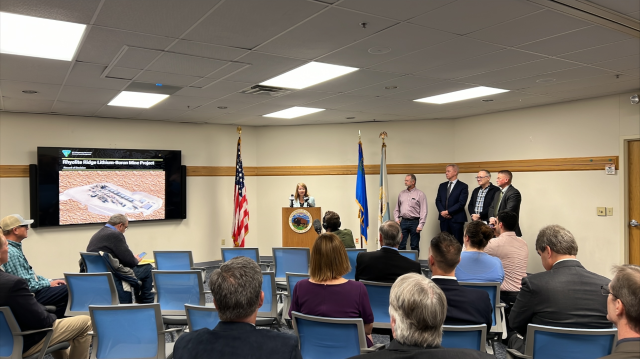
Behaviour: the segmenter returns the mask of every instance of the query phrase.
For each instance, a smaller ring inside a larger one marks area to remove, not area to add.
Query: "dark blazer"
[[[87,247],[87,252],[103,252],[110,253],[115,258],[124,266],[130,268],[135,268],[138,264],[138,260],[129,248],[124,235],[120,232],[112,229],[106,226],[104,226],[92,236]]]
[[[467,216],[465,211],[465,207],[469,196],[468,185],[458,179],[449,196],[448,211],[452,217],[451,222],[467,222]],[[445,207],[446,201],[447,189],[449,181],[440,184],[438,190],[436,201],[436,206],[439,213],[447,209]],[[437,219],[441,221],[446,219],[439,214]]]
[[[457,349],[437,347],[432,347],[424,348],[415,346],[403,345],[394,340],[389,345],[387,349],[367,354],[362,354],[351,358],[376,359],[394,358],[403,359],[463,359],[470,358],[468,359],[484,358],[488,359],[492,358],[495,359],[495,356],[475,350],[467,349]]]
[[[481,187],[479,186],[474,189],[472,193],[471,198],[468,204],[468,211],[469,215],[474,214],[479,214],[481,221],[488,221],[490,216],[489,215],[489,209],[493,202],[495,194],[499,192],[499,187],[489,183],[488,189],[484,199],[483,206],[480,213],[475,213],[475,208],[479,192]]]
[[[611,354],[599,359],[636,359],[640,357],[640,340],[636,340],[639,338],[632,339],[623,339],[622,343],[619,341],[617,345]]]
[[[502,200],[499,205],[498,212],[505,211],[509,211],[513,212],[518,215],[518,222],[515,229],[515,232],[518,237],[522,237],[522,233],[520,229],[519,222],[519,214],[521,202],[521,195],[519,191],[514,187],[511,184],[503,196]],[[495,209],[500,199],[500,192],[498,191],[494,197],[494,199],[488,211],[488,217],[494,217]]]
[[[5,306],[10,308],[21,330],[24,331],[51,328],[56,319],[56,314],[47,312],[43,306],[37,302],[34,296],[30,291],[26,281],[19,277],[4,272],[0,269],[0,306]],[[46,333],[42,332],[24,336],[23,349],[23,353],[35,345],[45,337]]]
[[[437,278],[433,278],[432,281],[439,286],[446,296],[447,302],[447,314],[444,325],[468,325],[487,324],[487,333],[492,326],[493,318],[493,308],[488,293],[482,290],[464,287],[459,285],[458,281],[451,279]]]
[[[294,335],[282,333],[270,330],[258,330],[253,324],[234,322],[220,322],[213,330],[203,329],[181,335],[175,343],[173,354],[174,359],[218,359],[223,358],[235,359],[239,358],[254,359],[267,358],[280,359],[301,359],[301,354],[298,345],[298,338]]]
[[[376,251],[359,253],[356,259],[355,281],[362,280],[389,283],[394,283],[397,278],[408,273],[416,273],[421,274],[421,268],[420,263],[401,255],[397,250],[389,248],[382,248]]]
[[[512,328],[522,335],[526,335],[527,325],[532,324],[571,328],[596,329],[612,328],[612,324],[606,319],[607,313],[607,297],[601,294],[600,286],[608,286],[610,280],[602,276],[588,271],[576,260],[567,260],[555,264],[551,270],[526,276],[522,280],[522,286],[509,316],[509,323]]]

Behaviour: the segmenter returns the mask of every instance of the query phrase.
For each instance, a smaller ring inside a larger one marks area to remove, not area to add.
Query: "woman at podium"
[[[302,183],[297,183],[296,188],[295,195],[292,194],[290,198],[290,207],[315,207],[315,201],[314,197],[309,196],[306,184]]]

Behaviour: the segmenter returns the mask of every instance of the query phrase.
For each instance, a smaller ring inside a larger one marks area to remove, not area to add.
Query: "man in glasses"
[[[30,291],[34,294],[36,301],[45,306],[56,306],[55,314],[57,318],[63,318],[66,308],[68,300],[68,290],[64,280],[59,280],[49,279],[36,274],[23,253],[22,241],[28,237],[29,226],[34,220],[26,220],[18,214],[13,214],[3,218],[0,222],[0,226],[3,234],[8,241],[9,246],[9,257],[8,261],[4,266],[5,272],[26,280]]]
[[[491,173],[487,170],[480,170],[475,178],[479,186],[472,191],[471,199],[468,204],[468,211],[471,216],[472,221],[480,220],[487,222],[489,221],[489,208],[493,202],[495,194],[499,192],[499,188],[491,183]]]
[[[609,279],[586,270],[576,258],[578,251],[578,245],[572,233],[560,225],[550,225],[541,229],[537,237],[535,246],[537,252],[540,256],[542,264],[546,271],[530,275],[522,279],[521,287],[509,317],[509,324],[516,333],[509,333],[508,343],[509,347],[524,353],[525,343],[524,337],[528,323],[567,328],[598,329],[611,328],[611,324],[607,319],[607,299],[600,294],[600,287],[609,285]]]
[[[640,358],[640,266],[628,265],[615,266],[613,270],[614,276],[608,287],[602,286],[602,294],[607,296],[607,319],[613,323],[618,330],[618,342],[612,354],[601,359],[615,359]]]

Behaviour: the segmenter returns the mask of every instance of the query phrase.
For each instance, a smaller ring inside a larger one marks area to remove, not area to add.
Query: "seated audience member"
[[[128,220],[126,216],[122,214],[115,214],[111,216],[106,225],[93,235],[88,244],[86,252],[103,252],[111,254],[112,257],[118,260],[121,266],[131,269],[133,273],[125,273],[130,276],[132,274],[141,282],[141,286],[135,288],[136,303],[154,303],[154,295],[151,293],[152,289],[152,277],[151,272],[153,268],[151,265],[138,265],[140,258],[132,253],[126,241],[124,234],[128,227]],[[122,289],[118,286],[120,301],[123,302],[123,296]]]
[[[42,276],[36,274],[27,260],[23,252],[22,241],[28,237],[29,226],[34,220],[24,220],[19,214],[14,214],[3,218],[0,222],[0,226],[3,234],[8,241],[9,249],[9,261],[4,265],[4,270],[8,273],[21,278],[27,282],[29,289],[34,295],[36,301],[43,305],[56,307],[55,314],[57,318],[63,318],[67,306],[68,298],[68,289],[64,280],[58,280],[48,279]]]
[[[484,252],[484,249],[492,239],[494,234],[492,229],[482,221],[474,221],[468,223],[465,227],[464,239],[465,249],[461,254],[461,258],[460,262],[456,268],[455,274],[458,281],[465,282],[497,282],[502,283],[504,279],[504,272],[502,263],[500,259],[489,255]]]
[[[54,358],[73,359],[80,359],[89,358],[89,349],[91,342],[91,337],[86,334],[92,330],[90,316],[83,315],[61,319],[57,319],[55,314],[47,312],[41,304],[37,302],[34,296],[31,292],[25,279],[4,272],[1,266],[6,265],[11,255],[8,248],[9,244],[6,238],[0,234],[0,307],[9,307],[22,331],[28,331],[49,328],[54,328],[49,347],[65,341],[70,343],[69,349],[51,353]],[[46,332],[39,332],[23,336],[23,356],[28,356],[38,353],[42,348]]]
[[[400,254],[398,250],[398,247],[402,239],[402,232],[399,224],[390,220],[382,224],[379,229],[379,239],[381,247],[379,250],[372,252],[362,252],[357,257],[356,262],[355,281],[362,280],[389,283],[393,283],[400,276],[411,272],[421,274],[421,267],[419,263]]]
[[[396,358],[416,359],[421,358],[447,358],[451,359],[458,358],[494,358],[494,356],[471,349],[450,349],[441,347],[443,333],[442,328],[447,312],[447,301],[443,292],[434,282],[419,274],[410,273],[402,276],[391,287],[389,312],[391,319],[391,329],[395,338],[385,350],[353,357],[366,359]]]
[[[578,251],[578,245],[572,233],[560,225],[550,225],[541,229],[536,240],[536,251],[540,255],[542,264],[546,271],[530,275],[523,278],[521,288],[509,317],[509,325],[519,334],[511,333],[508,339],[508,346],[523,353],[525,346],[525,341],[523,337],[526,333],[528,323],[559,327],[591,329],[611,328],[611,324],[607,319],[607,298],[600,294],[600,286],[608,286],[609,282],[607,278],[588,271],[584,268],[576,258]]]
[[[635,359],[640,358],[640,267],[628,264],[614,267],[614,276],[608,287],[603,287],[602,293],[607,295],[607,319],[613,323],[618,330],[618,342],[612,354],[602,359]]]
[[[298,345],[298,340],[296,336],[269,330],[258,330],[255,326],[258,310],[262,306],[264,299],[264,293],[261,289],[262,285],[262,274],[259,265],[250,258],[240,256],[227,261],[210,275],[209,284],[213,297],[214,304],[221,320],[215,328],[211,330],[207,328],[184,334],[179,337],[174,346],[173,357],[179,359],[260,358],[269,358],[278,359],[282,358],[301,359],[301,355]]]
[[[493,308],[488,293],[482,290],[463,287],[459,285],[457,278],[455,277],[456,267],[460,261],[461,250],[462,246],[450,233],[442,232],[431,240],[430,247],[429,265],[432,272],[432,281],[440,287],[446,296],[447,302],[447,314],[444,325],[467,325],[486,324],[489,330],[492,325],[492,318]]]
[[[528,260],[528,248],[527,243],[515,234],[515,227],[518,221],[517,216],[514,212],[506,211],[498,213],[496,230],[498,237],[491,239],[485,248],[484,252],[501,260],[504,271],[504,280],[501,285],[500,300],[508,305],[505,309],[505,313],[507,318],[520,290],[522,278],[526,276],[526,272]]]
[[[335,212],[331,211],[327,211],[324,216],[322,225],[326,232],[333,233],[338,236],[346,248],[356,248],[353,235],[351,230],[347,229],[340,229],[341,223],[339,215]]]
[[[309,315],[333,318],[362,318],[367,336],[367,343],[370,348],[373,344],[371,334],[373,327],[374,318],[366,288],[362,283],[345,279],[341,277],[350,271],[350,263],[345,249],[338,237],[331,233],[325,233],[318,236],[311,250],[309,274],[311,278],[299,281],[294,288],[292,296],[292,301],[289,313],[290,318],[293,311]]]

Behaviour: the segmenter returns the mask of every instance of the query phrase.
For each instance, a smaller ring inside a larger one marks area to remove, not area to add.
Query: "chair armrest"
[[[504,303],[498,303],[496,306],[496,308],[505,308],[507,305]]]
[[[164,330],[159,333],[169,333],[183,330],[180,328],[169,328],[171,329]]]
[[[373,352],[378,351],[384,348],[386,346],[383,344],[375,344],[373,347],[369,348],[361,348],[361,354],[364,354]]]
[[[19,336],[29,335],[34,333],[43,332],[48,332],[54,330],[51,328],[43,328],[45,329],[41,329],[26,331],[24,331],[13,334]]]
[[[191,267],[191,270],[197,270],[206,271],[206,268],[204,267]]]
[[[514,349],[506,349],[507,351],[507,355],[513,358],[532,359],[532,357],[530,356],[525,355]]]

